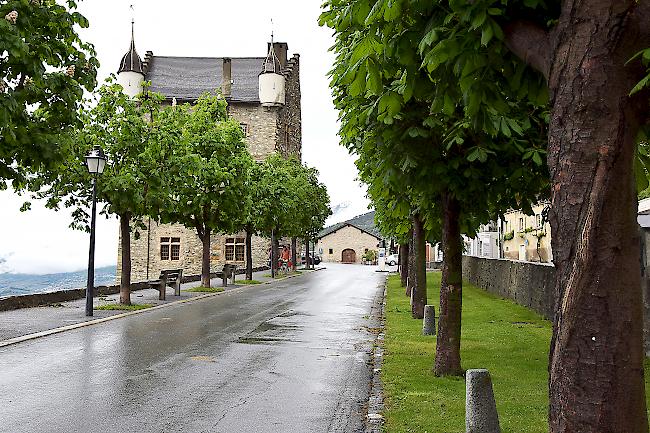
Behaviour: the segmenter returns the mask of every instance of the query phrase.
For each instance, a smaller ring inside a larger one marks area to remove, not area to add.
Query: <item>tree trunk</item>
[[[411,297],[412,292],[415,281],[415,277],[414,275],[415,269],[415,265],[414,261],[415,251],[413,241],[413,228],[409,232],[408,250],[407,265],[407,271],[406,269],[407,277],[407,281],[405,293],[407,297]]]
[[[246,251],[246,279],[250,281],[253,279],[252,250],[252,232],[250,228],[246,228],[246,233],[245,245]]]
[[[272,242],[272,274],[274,277],[277,276],[278,267],[279,255],[279,240],[277,236],[277,235],[273,237]]]
[[[426,243],[423,223],[418,214],[413,217],[413,262],[414,268],[413,272],[414,282],[411,289],[415,291],[412,297],[413,301],[412,308],[412,317],[416,319],[424,319],[424,308],[427,302],[426,281],[426,260],[425,256],[426,248]]]
[[[309,250],[310,246],[310,242],[308,238],[306,238],[305,241],[306,248],[305,259],[305,265],[307,269],[312,269],[310,262],[310,252]]]
[[[443,256],[442,275],[440,297],[440,311],[434,370],[435,376],[454,375],[462,375],[460,352],[462,297],[462,242],[459,222],[460,206],[457,200],[447,193],[442,196],[443,229],[442,236]]]
[[[202,244],[202,265],[201,284],[203,287],[210,288],[210,257],[211,235],[211,229],[207,227],[204,227],[203,232],[203,237],[201,238]]]
[[[648,91],[643,91],[629,98],[629,91],[646,74],[638,61],[626,62],[638,51],[650,46],[650,2],[629,0],[598,0],[590,2],[564,1],[557,27],[549,34],[525,22],[514,23],[506,29],[506,44],[515,54],[548,77],[551,110],[548,157],[552,203],[550,218],[553,255],[556,268],[554,329],[549,356],[549,426],[552,433],[586,432],[648,433],[645,399],[642,340],[642,303],[639,262],[636,194],[633,173],[635,141],[640,125],[648,120]]]
[[[401,283],[402,287],[406,287],[407,283],[408,267],[409,243],[408,242],[400,244],[399,249],[399,263]]]
[[[292,237],[291,240],[291,252],[292,270],[295,271],[297,266],[296,262],[297,258],[296,252],[297,246],[297,241],[296,237]]]
[[[130,225],[130,215],[127,213],[120,215],[121,253],[122,251],[121,262],[120,293],[120,304],[131,305],[130,295],[131,275],[131,248]]]
[[[642,304],[639,259],[636,192],[633,171],[636,136],[641,122],[647,120],[648,96],[631,98],[627,95],[641,76],[635,64],[625,67],[625,62],[641,47],[634,30],[626,27],[631,21],[628,11],[634,1],[565,2],[554,40],[554,53],[549,80],[552,109],[549,130],[549,148],[548,159],[552,183],[552,210],[550,219],[554,262],[556,266],[556,310],[550,354],[550,406],[549,415],[550,431],[554,433],[586,432],[648,433],[645,399],[642,340]]]

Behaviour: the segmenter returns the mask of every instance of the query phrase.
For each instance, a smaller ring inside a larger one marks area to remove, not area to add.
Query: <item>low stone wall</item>
[[[426,262],[426,269],[429,270],[441,270],[442,268],[442,261],[429,261],[431,262]]]
[[[463,279],[489,292],[512,300],[519,304],[530,308],[548,319],[553,319],[554,303],[554,294],[555,268],[552,264],[536,263],[498,259],[491,259],[468,256],[463,256]]]
[[[80,299],[83,299],[86,295],[86,289],[72,289],[52,292],[13,296],[0,298],[0,311],[4,311],[43,306]],[[97,286],[94,290],[94,297],[101,295],[110,295],[120,293],[120,285],[112,285],[110,286]],[[141,290],[149,287],[148,282],[137,282],[131,284],[131,291]],[[183,283],[196,281],[200,281],[201,275],[189,275],[182,278]],[[253,268],[254,272],[269,270],[268,266]],[[240,268],[235,272],[239,275],[245,274],[245,268]],[[216,278],[217,274],[212,272],[211,277]]]

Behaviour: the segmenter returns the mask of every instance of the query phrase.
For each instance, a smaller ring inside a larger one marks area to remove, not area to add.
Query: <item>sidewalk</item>
[[[70,301],[46,306],[13,310],[0,312],[0,342],[34,333],[41,332],[57,328],[122,314],[126,312],[122,310],[94,310],[94,317],[88,317],[84,316],[85,304],[85,299]],[[145,289],[131,292],[131,303],[136,304],[149,304],[156,306],[207,295],[206,293],[194,292],[188,292],[187,289],[200,286],[200,281],[181,284],[181,296],[175,296],[172,288],[167,286],[166,300],[162,301],[158,299],[159,293],[154,289]],[[119,293],[101,298],[94,298],[95,307],[107,304],[114,304],[119,302]],[[253,273],[253,279],[265,283],[271,282],[270,269]],[[219,278],[211,279],[211,287],[221,287],[223,281]],[[243,286],[239,284],[229,284],[225,289],[226,291]],[[244,279],[245,275],[237,275],[236,283]]]

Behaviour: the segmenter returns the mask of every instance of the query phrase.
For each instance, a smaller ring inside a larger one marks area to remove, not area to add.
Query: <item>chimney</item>
[[[288,44],[284,42],[273,42],[273,46],[276,56],[280,63],[281,72],[286,68],[288,55]],[[270,43],[267,43],[267,54],[270,50]]]
[[[222,77],[222,82],[221,87],[224,98],[231,98],[232,82],[232,62],[230,58],[223,58]]]

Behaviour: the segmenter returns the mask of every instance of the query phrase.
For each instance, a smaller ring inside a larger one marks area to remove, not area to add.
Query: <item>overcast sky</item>
[[[149,49],[154,55],[220,57],[265,56],[267,42],[270,38],[272,19],[276,42],[288,42],[290,53],[300,53],[302,99],[303,161],[320,170],[322,182],[327,185],[333,207],[344,208],[329,220],[329,224],[366,212],[368,203],[364,188],[355,180],[357,175],[352,158],[338,143],[337,114],[332,104],[327,75],[334,57],[328,50],[333,42],[331,31],[316,24],[322,0],[276,0],[271,2],[260,0],[239,0],[234,2],[147,0],[128,0],[96,1],[87,0],[79,2],[79,11],[89,19],[91,28],[81,31],[83,39],[94,43],[101,66],[99,73],[100,81],[117,70],[120,59],[129,47],[131,12],[129,6],[134,5],[136,47],[141,57]],[[68,228],[70,217],[67,211],[53,212],[36,203],[30,212],[22,213],[18,211],[23,199],[10,192],[0,192],[0,219],[2,223],[0,249],[0,272],[45,273],[79,270],[86,267],[88,254],[88,235]],[[115,265],[117,258],[118,223],[116,219],[106,220],[100,217],[98,224],[96,266]]]

